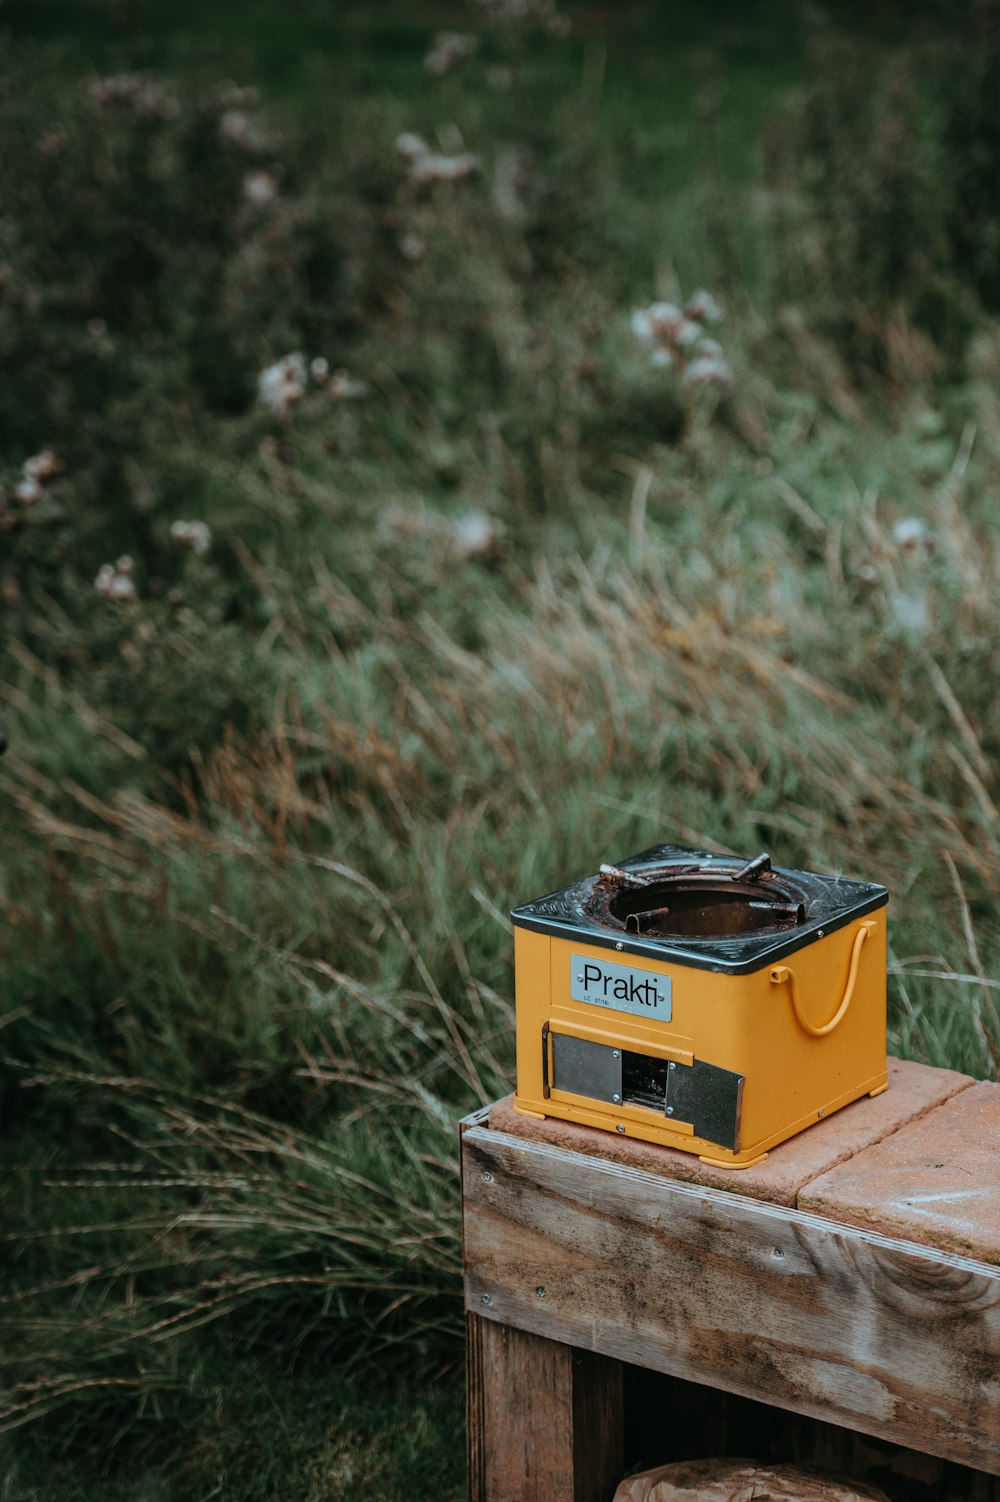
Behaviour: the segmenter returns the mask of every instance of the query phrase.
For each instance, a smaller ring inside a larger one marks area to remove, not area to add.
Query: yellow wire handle
[[[875,932],[875,923],[870,921],[860,926],[853,943],[846,987],[843,997],[832,1018],[823,1026],[816,1026],[807,1020],[803,1013],[795,975],[787,966],[772,967],[770,974],[771,983],[776,984],[788,983],[796,1019],[805,1032],[813,1037],[824,1037],[833,1032],[843,1019],[847,1012],[854,995],[862,948],[869,935]]]

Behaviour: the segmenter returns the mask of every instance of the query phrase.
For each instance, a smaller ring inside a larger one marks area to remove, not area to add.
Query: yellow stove
[[[647,850],[514,911],[517,1063],[516,1109],[536,1118],[554,1117],[695,1153],[707,1162],[737,1169],[762,1161],[768,1149],[866,1094],[886,1089],[886,889],[878,885],[773,866],[767,853],[745,860],[669,844]]]

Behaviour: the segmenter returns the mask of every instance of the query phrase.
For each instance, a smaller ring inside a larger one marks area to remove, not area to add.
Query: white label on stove
[[[571,958],[571,997],[575,1000],[612,1010],[667,1021],[672,1019],[672,986],[671,977],[617,963],[573,954]]]

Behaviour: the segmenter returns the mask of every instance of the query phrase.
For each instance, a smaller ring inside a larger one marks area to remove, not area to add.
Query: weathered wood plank
[[[575,1346],[782,1406],[1000,1475],[1000,1269],[713,1189],[673,1183],[635,1169],[475,1127],[463,1139],[467,1305],[478,1314]]]
[[[506,1326],[470,1313],[467,1317],[467,1445],[470,1502],[609,1502],[622,1473],[622,1368],[619,1362]]]

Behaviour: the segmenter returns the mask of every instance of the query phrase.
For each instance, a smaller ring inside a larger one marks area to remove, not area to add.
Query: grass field
[[[884,881],[891,888],[890,1037],[894,1053],[997,1077],[1000,979],[997,639],[1000,616],[1000,343],[991,282],[997,205],[957,218],[942,164],[992,162],[989,47],[956,106],[940,83],[951,42],[935,6],[905,14],[837,11],[846,39],[822,34],[795,4],[575,7],[504,21],[502,5],[216,5],[6,0],[0,15],[0,568],[3,759],[0,1257],[2,1498],[457,1499],[464,1483],[455,1120],[513,1085],[510,906],[664,838]],[[704,288],[721,307],[699,355],[676,334],[673,364],[654,363],[632,315],[656,301],[683,303]],[[424,65],[436,35],[454,29],[475,39],[442,73]],[[873,119],[843,108],[863,79]]]

